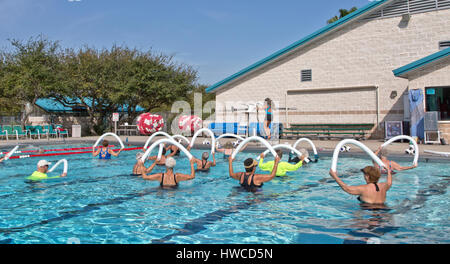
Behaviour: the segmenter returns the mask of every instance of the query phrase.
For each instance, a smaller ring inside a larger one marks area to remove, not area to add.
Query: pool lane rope
[[[298,155],[298,157],[300,157],[304,155],[303,153],[289,145],[283,144],[279,144],[274,146],[273,147],[274,150],[281,149],[286,149],[291,151]],[[270,151],[268,148],[263,154],[266,156]],[[258,155],[257,160],[260,160],[260,156],[259,157]]]
[[[157,136],[165,136],[167,138],[174,140],[174,138],[170,135],[165,132],[161,131],[159,131],[154,133],[153,133],[147,140],[144,146],[144,149],[147,149],[151,142],[153,138],[155,138]]]
[[[230,158],[235,159],[236,156],[242,149],[246,144],[252,141],[258,141],[264,145],[272,154],[275,158],[276,157],[278,156],[276,152],[269,142],[262,138],[257,136],[254,136],[247,138],[242,142],[240,143],[232,154]]]
[[[120,144],[121,145],[121,149],[124,149],[125,147],[122,140],[115,134],[110,132],[109,132],[107,133],[106,133],[99,137],[95,144],[94,144],[92,148],[95,149],[103,139],[107,136],[112,136],[116,138]]]
[[[313,150],[314,156],[314,161],[315,163],[318,162],[319,158],[317,150],[315,145],[310,139],[306,138],[301,138],[294,143],[293,148],[296,149],[297,149],[297,146],[302,142],[306,142],[310,144]]]
[[[16,152],[19,147],[18,145],[16,146],[9,152],[5,155],[5,159],[4,159],[5,161],[10,159],[11,156]]]
[[[206,128],[202,128],[196,132],[191,140],[190,147],[192,148],[194,144],[196,139],[200,134],[204,132],[208,134],[211,138],[211,154],[213,154],[215,153],[216,141],[214,134],[211,130]]]
[[[404,135],[400,135],[395,137],[394,137],[389,140],[383,144],[382,145],[381,147],[383,148],[394,142],[398,140],[405,139],[409,140],[413,145],[414,147],[414,152],[415,150],[414,156],[413,165],[418,165],[419,153],[419,148],[415,140],[411,137]]]
[[[25,155],[11,156],[10,159],[19,159],[36,157],[40,157],[57,156],[76,155],[83,154],[92,153],[92,150],[88,151],[70,152],[57,153],[39,154],[31,154]],[[135,147],[133,148],[126,148],[121,150],[124,151],[129,151],[136,150],[140,150],[143,148],[139,147]],[[112,149],[115,151],[120,150],[118,149]]]
[[[334,150],[331,169],[333,172],[337,172],[337,167],[338,155],[339,157],[341,147],[345,145],[346,144],[351,144],[355,145],[361,149],[371,157],[380,167],[384,167],[387,169],[385,164],[374,154],[375,153],[362,143],[353,139],[345,139],[338,143]]]
[[[160,147],[160,151],[158,154],[158,161],[161,157],[161,146],[165,143],[171,144],[174,145],[180,149],[180,151],[181,151],[186,154],[190,161],[193,157],[193,156],[184,146],[172,139],[167,138],[163,138],[163,139],[158,140],[155,142],[149,147],[141,158],[141,162],[145,162],[153,149],[158,146]]]
[[[16,154],[29,153],[35,153],[40,151],[47,152],[67,151],[79,150],[92,149],[92,147],[80,147],[78,148],[72,148],[54,149],[45,149],[31,150],[15,151]],[[108,148],[113,148],[116,146],[112,145],[109,145]],[[1,154],[6,154],[10,152],[8,152],[2,152]]]
[[[60,160],[53,166],[52,167],[52,168],[48,170],[49,173],[53,172],[62,162],[64,165],[63,170],[64,171],[62,172],[67,174],[68,168],[68,161],[66,159],[62,159]]]

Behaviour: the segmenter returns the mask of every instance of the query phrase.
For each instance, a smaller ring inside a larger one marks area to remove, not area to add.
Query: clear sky
[[[5,48],[9,46],[8,39],[25,39],[42,34],[51,40],[58,40],[63,47],[77,48],[86,45],[98,48],[108,48],[115,44],[123,44],[143,50],[151,50],[175,56],[175,60],[193,66],[199,73],[199,82],[208,85],[215,83],[325,26],[328,19],[338,14],[340,8],[362,7],[370,3],[367,0],[164,0],[29,0],[0,0],[0,47]]]

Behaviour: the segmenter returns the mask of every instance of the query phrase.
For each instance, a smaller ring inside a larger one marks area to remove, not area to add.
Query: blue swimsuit
[[[103,151],[101,148],[99,155],[99,159],[102,159],[107,160],[111,159],[111,154],[109,152],[109,148],[107,148],[106,151]]]

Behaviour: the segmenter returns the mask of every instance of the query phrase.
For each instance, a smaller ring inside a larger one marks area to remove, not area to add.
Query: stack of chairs
[[[0,127],[0,139],[4,139],[8,140],[12,138],[16,138],[16,140],[23,138],[27,139],[28,137],[31,139],[35,138],[36,139],[41,139],[42,136],[59,138],[64,136],[68,137],[68,130],[62,128],[62,125],[55,125],[55,129],[53,125],[37,126],[25,126],[25,128],[21,128],[23,127],[19,125],[10,126],[12,125],[4,125]]]

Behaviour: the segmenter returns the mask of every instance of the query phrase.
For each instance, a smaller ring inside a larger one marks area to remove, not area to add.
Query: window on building
[[[312,70],[310,69],[306,70],[302,70],[301,73],[301,82],[313,81],[312,80]]]
[[[440,120],[450,120],[450,87],[436,87],[432,88],[425,88],[426,98],[426,110],[427,112],[431,111],[435,111],[439,112],[439,116]]]
[[[442,50],[450,47],[450,41],[443,41],[439,42],[439,49]]]

